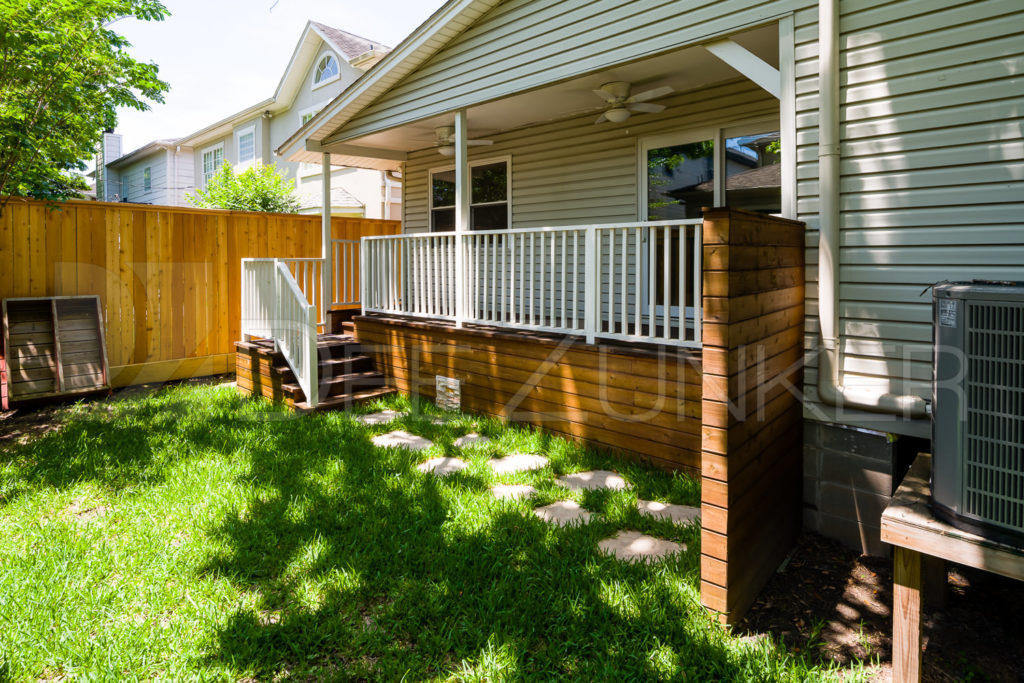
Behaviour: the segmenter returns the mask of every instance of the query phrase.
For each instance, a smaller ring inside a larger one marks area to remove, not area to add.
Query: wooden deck
[[[924,589],[922,568],[924,556],[950,561],[1024,581],[1024,544],[1017,545],[977,535],[959,528],[935,516],[930,507],[931,455],[920,453],[882,516],[881,529],[882,540],[895,546],[894,567],[893,669],[896,683],[921,681],[921,602]]]

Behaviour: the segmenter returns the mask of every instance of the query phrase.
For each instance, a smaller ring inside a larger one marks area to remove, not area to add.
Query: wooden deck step
[[[357,403],[393,394],[397,391],[394,387],[381,387],[359,392],[354,394],[330,397],[322,401],[312,410],[306,402],[296,402],[293,407],[296,412],[304,413],[334,410],[344,410],[350,408]]]
[[[320,396],[333,396],[369,388],[379,387],[386,384],[386,379],[382,373],[372,370],[363,372],[352,373],[330,378],[323,378],[320,382]],[[288,383],[281,386],[282,391],[291,395],[292,400],[301,401],[306,398],[301,388],[297,383]]]

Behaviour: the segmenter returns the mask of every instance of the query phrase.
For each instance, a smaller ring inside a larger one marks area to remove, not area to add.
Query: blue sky
[[[388,0],[381,2],[362,0],[277,0],[276,7],[273,0],[164,0],[172,16],[162,22],[119,21],[111,27],[132,41],[134,57],[159,64],[161,77],[171,85],[164,104],[153,105],[151,112],[121,111],[117,131],[122,134],[125,153],[156,139],[181,137],[272,95],[307,20],[312,19],[394,47],[443,4],[443,0]]]

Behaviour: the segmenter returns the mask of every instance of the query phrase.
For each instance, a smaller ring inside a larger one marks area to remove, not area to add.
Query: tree
[[[272,165],[255,164],[239,174],[235,173],[229,164],[224,162],[203,190],[198,190],[186,198],[191,205],[203,208],[217,208],[231,210],[282,213],[298,213],[299,201],[294,194],[295,182],[282,177]]]
[[[84,159],[92,158],[104,130],[115,127],[117,107],[148,110],[148,101],[162,102],[168,84],[159,79],[156,64],[138,62],[128,52],[131,43],[108,27],[118,19],[128,17],[157,22],[167,16],[167,10],[158,0],[0,0],[0,214],[9,195],[53,199],[75,197],[84,184],[79,173],[85,169]]]

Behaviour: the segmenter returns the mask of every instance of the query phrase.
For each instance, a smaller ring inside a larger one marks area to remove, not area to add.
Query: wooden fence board
[[[0,297],[99,295],[101,303],[113,386],[120,386],[228,371],[240,333],[241,259],[249,257],[318,258],[321,254],[321,218],[317,215],[276,215],[125,204],[73,201],[55,204],[12,198],[0,216]],[[399,234],[401,222],[336,218],[332,219],[332,235],[356,240],[360,235]]]

